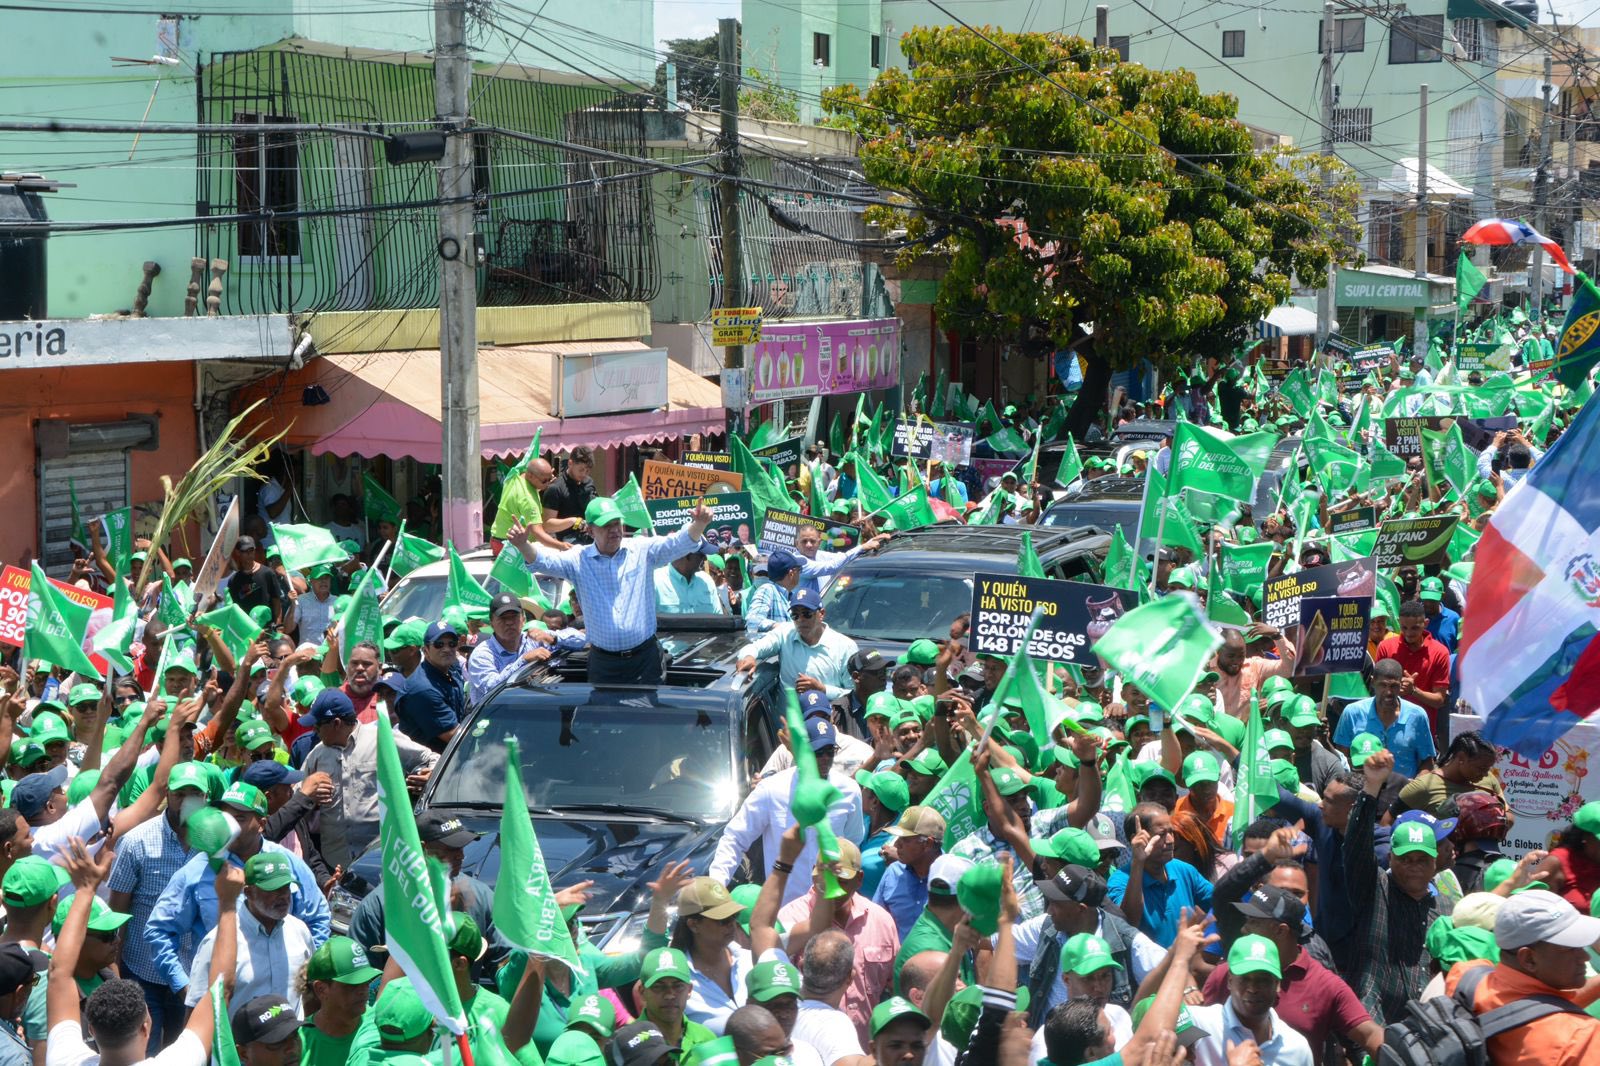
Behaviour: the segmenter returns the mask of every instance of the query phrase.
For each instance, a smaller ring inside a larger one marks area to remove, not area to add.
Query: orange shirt
[[[1208,819],[1191,805],[1190,796],[1186,795],[1179,798],[1174,808],[1174,813],[1188,813],[1205,825],[1220,850],[1226,850],[1228,842],[1228,834],[1235,807],[1234,803],[1221,799],[1217,801],[1215,809]]]
[[[1600,1020],[1584,1014],[1564,1013],[1551,1015],[1491,1039],[1487,1044],[1490,1060],[1497,1066],[1582,1066],[1600,1062]],[[1501,964],[1481,981],[1475,994],[1474,1011],[1479,1014],[1533,995],[1551,995],[1571,999],[1570,994]],[[1454,965],[1446,979],[1446,994],[1453,994],[1464,972],[1474,966],[1483,965],[1481,961],[1467,961]]]

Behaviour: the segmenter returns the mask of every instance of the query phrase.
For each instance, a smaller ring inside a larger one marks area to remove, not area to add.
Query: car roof
[[[1057,499],[1052,508],[1071,503],[1128,500],[1137,501],[1142,500],[1145,486],[1145,478],[1114,476],[1105,476],[1083,482],[1079,488]]]
[[[491,571],[496,556],[492,549],[486,546],[460,555],[469,572],[475,576],[486,575]],[[443,560],[418,567],[410,571],[396,583],[413,578],[447,578],[451,566],[448,557]]]
[[[909,551],[956,555],[983,555],[1015,559],[1024,532],[1032,532],[1033,548],[1043,561],[1058,555],[1072,555],[1084,550],[1093,550],[1095,537],[1105,532],[1096,527],[1063,527],[939,524],[897,533],[879,551],[877,558],[882,559]],[[857,562],[867,561],[872,557],[858,557]]]
[[[1177,422],[1170,419],[1137,419],[1127,424],[1115,428],[1110,435],[1113,439],[1131,440],[1144,439],[1154,440],[1173,436]]]
[[[739,651],[747,644],[743,618],[733,615],[659,614],[657,618],[657,634],[667,653],[666,671],[662,685],[669,687],[706,688],[732,675],[737,664]],[[585,681],[587,677],[588,651],[578,651],[550,660],[548,665],[523,674],[522,683],[535,685]]]

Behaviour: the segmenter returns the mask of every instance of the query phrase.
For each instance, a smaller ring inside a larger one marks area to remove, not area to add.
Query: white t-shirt
[[[802,1041],[812,1046],[819,1054],[824,1066],[831,1066],[843,1058],[864,1053],[854,1024],[844,1012],[818,1000],[802,999],[792,1037],[798,1042]]]
[[[86,797],[55,822],[48,825],[33,827],[33,854],[47,860],[52,860],[59,855],[64,855],[72,838],[77,837],[87,842],[101,832],[103,824],[95,807],[92,797]],[[89,845],[90,854],[97,854],[104,844],[103,839]]]
[[[1120,1006],[1108,1003],[1103,1009],[1112,1027],[1114,1051],[1119,1051],[1131,1040],[1133,1029],[1129,1013]],[[1030,1057],[1035,1062],[1048,1057],[1045,1047],[1045,1031],[1042,1025],[1033,1035]]]
[[[84,1042],[81,1024],[75,1021],[63,1021],[50,1028],[47,1040],[46,1066],[97,1066],[100,1055]],[[154,1057],[141,1060],[134,1066],[206,1066],[209,1051],[192,1032],[185,1029],[173,1044]]]

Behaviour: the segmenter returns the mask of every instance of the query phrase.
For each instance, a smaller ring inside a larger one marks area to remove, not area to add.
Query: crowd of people
[[[1292,464],[1273,511],[1199,512],[1202,546],[1168,541],[1100,577],[1144,601],[1186,595],[1229,624],[1192,692],[1169,707],[1099,663],[1042,665],[1052,724],[1043,743],[999,656],[971,652],[965,613],[888,656],[829,626],[822,592],[848,564],[906,527],[906,511],[872,505],[874,491],[938,501],[937,521],[1032,525],[1057,493],[1107,473],[1171,476],[1185,462],[1159,437],[1121,468],[1097,456],[1053,485],[1034,445],[1067,439],[1049,404],[1004,408],[985,449],[1001,455],[1019,439],[1014,470],[985,482],[969,466],[909,463],[863,439],[841,456],[819,441],[776,477],[796,508],[860,527],[857,547],[832,553],[808,527],[791,548],[722,554],[705,536],[713,512],[698,503],[681,529],[632,534],[618,500],[597,493],[586,448],[509,470],[490,535],[571,593],[559,606],[497,586],[486,607],[448,606],[437,619],[385,617],[381,639],[345,646],[339,629],[356,586],[393,580],[379,561],[398,524],[381,520],[371,544],[353,498],[335,500],[328,531],[346,542],[347,560],[288,569],[272,528],[293,515],[283,484],[268,481],[215,593],[255,622],[251,640],[201,621],[192,563],[143,540],[132,562],[159,578],[129,591],[141,614],[130,669],[101,682],[44,661],[0,669],[4,808],[0,808],[0,1066],[202,1065],[225,1031],[247,1065],[445,1062],[458,1051],[386,945],[383,892],[370,891],[337,936],[328,898],[380,836],[379,716],[391,722],[408,787],[419,790],[479,702],[535,664],[580,655],[595,685],[659,685],[658,613],[736,613],[747,632],[737,671],[771,670],[803,724],[752,778],[706,869],[662,867],[638,944],[608,955],[584,938],[584,883],[555,885],[581,968],[511,948],[495,930],[493,889],[462,870],[477,834],[438,810],[417,815],[420,844],[450,875],[449,959],[470,1024],[471,1054],[528,1066],[654,1066],[675,1061],[766,1066],[1354,1064],[1382,1054],[1432,1001],[1472,1020],[1533,997],[1545,1007],[1485,1036],[1493,1064],[1600,1063],[1600,982],[1590,965],[1600,918],[1600,802],[1580,805],[1550,847],[1507,857],[1512,815],[1490,742],[1449,722],[1460,709],[1454,655],[1472,582],[1472,541],[1586,396],[1435,369],[1398,359],[1373,371],[1313,366],[1309,404],[1259,381],[1259,359],[1197,366],[1150,406],[1119,397],[1094,435],[1153,416],[1339,445],[1367,468],[1339,481],[1317,462]],[[1337,685],[1299,674],[1295,635],[1264,623],[1261,587],[1268,578],[1363,555],[1363,531],[1326,533],[1341,512],[1370,506],[1380,516],[1460,514],[1463,535],[1445,562],[1379,574],[1364,667]],[[1455,485],[1417,458],[1383,472],[1383,417],[1396,411],[1463,408],[1484,395],[1523,416],[1480,452],[1472,484]],[[1279,795],[1245,819],[1246,737],[1259,728]],[[105,588],[130,579],[94,530],[70,578]],[[1223,548],[1271,543],[1270,562],[1243,588],[1219,581]],[[983,813],[959,830],[950,794],[956,765],[969,766]]]

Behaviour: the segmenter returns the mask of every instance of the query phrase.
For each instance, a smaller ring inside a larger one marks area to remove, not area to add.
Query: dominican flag
[[[1570,427],[1527,476],[1509,492],[1476,545],[1474,577],[1464,619],[1458,661],[1462,699],[1485,718],[1485,735],[1494,743],[1535,759],[1574,725],[1600,708],[1600,563],[1600,477],[1595,474],[1595,457],[1600,454],[1600,404],[1591,401],[1581,410]]]
[[[1462,243],[1496,246],[1507,246],[1517,244],[1535,244],[1541,246],[1551,257],[1552,261],[1570,275],[1575,271],[1558,243],[1520,220],[1508,219],[1485,219],[1474,224],[1462,235]]]

